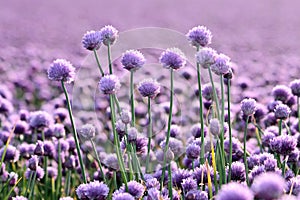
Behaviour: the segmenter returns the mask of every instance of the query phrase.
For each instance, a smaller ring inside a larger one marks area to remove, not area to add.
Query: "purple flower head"
[[[25,134],[29,128],[29,126],[27,122],[25,121],[20,121],[22,120],[18,121],[15,125],[14,133],[17,134],[22,135],[20,134]]]
[[[55,136],[57,138],[62,138],[64,137],[66,133],[65,132],[65,128],[63,124],[55,124],[52,126],[53,136]]]
[[[300,152],[297,148],[292,152],[290,153],[288,158],[288,162],[294,162],[295,163],[299,161],[299,156]]]
[[[138,90],[140,94],[144,97],[148,97],[154,99],[160,92],[160,87],[159,83],[155,80],[151,79],[147,79],[142,81],[141,81],[138,86]]]
[[[10,100],[3,98],[0,96],[0,113],[5,114],[3,115],[7,115],[11,113],[14,109],[14,108]]]
[[[185,169],[179,169],[175,171],[172,174],[172,180],[174,185],[179,188],[180,186],[181,188],[181,184],[183,180],[184,179],[185,179],[191,176],[191,174],[189,170]]]
[[[300,97],[300,79],[295,79],[297,80],[292,81],[289,86],[290,86],[292,94],[298,97]]]
[[[106,25],[108,26],[104,26],[100,31],[100,34],[104,45],[108,46],[109,45],[113,45],[115,43],[118,36],[118,30],[112,26],[110,25]]]
[[[147,152],[148,139],[146,137],[142,136],[138,136],[135,143],[136,149],[136,154],[140,155],[141,156],[145,155]]]
[[[44,156],[49,156],[47,157],[53,158],[56,154],[56,150],[54,145],[53,142],[49,141],[45,141],[44,144]]]
[[[15,196],[17,197],[12,197],[12,200],[28,200],[26,197],[22,196]]]
[[[19,160],[20,152],[16,149],[17,148],[9,144],[7,147],[6,152],[4,157],[4,161],[7,162],[17,162]],[[6,146],[3,146],[0,150],[0,158],[2,158],[4,151]]]
[[[83,125],[78,131],[78,134],[84,138],[85,139],[91,139],[95,137],[96,130],[94,126],[91,124],[87,124]]]
[[[88,49],[86,50],[92,50],[90,51],[97,50],[100,48],[100,47],[102,43],[102,39],[100,31],[95,31],[91,30],[93,31],[89,31],[85,33],[82,39],[82,43],[84,48]]]
[[[203,179],[203,183],[208,183],[207,169],[205,165],[200,165],[200,166],[195,168],[194,171],[193,176],[197,181],[198,184],[202,183],[202,177]],[[210,175],[213,183],[215,177],[214,176],[214,172],[213,167],[210,167]],[[218,174],[217,175],[218,177]]]
[[[292,194],[295,195],[300,195],[300,177],[299,175],[297,176],[292,178],[288,181],[286,185],[286,190],[288,194],[291,190],[292,188]]]
[[[211,69],[215,74],[220,76],[221,75],[227,74],[229,70],[231,65],[230,60],[230,58],[224,54],[220,54],[216,56],[215,62],[212,66],[211,64]]]
[[[195,124],[191,127],[191,134],[196,138],[200,138],[201,136],[201,124],[199,123]],[[204,136],[206,136],[207,132],[206,127],[204,127]]]
[[[284,104],[281,104],[277,105],[274,111],[275,113],[275,117],[278,119],[287,119],[289,115],[291,112],[290,108],[286,105]]]
[[[216,197],[216,200],[253,200],[253,195],[250,189],[249,189],[243,185],[240,184],[235,182],[232,182],[225,185],[223,185],[221,189],[218,193]]]
[[[275,171],[277,167],[277,160],[274,158],[266,158],[268,159],[264,160],[263,165],[264,163],[264,167],[266,171]]]
[[[106,75],[101,78],[99,84],[99,88],[102,93],[107,94],[114,94],[120,89],[121,85],[119,80],[118,77],[112,74],[113,75]]]
[[[27,120],[29,116],[29,112],[27,110],[23,109],[19,111],[20,120],[23,121],[27,121]]]
[[[113,195],[112,200],[135,200],[135,198],[133,196],[126,192],[120,193],[122,192],[117,192],[116,194],[116,191]]]
[[[74,81],[75,73],[75,69],[72,64],[68,61],[64,59],[57,59],[53,61],[48,70],[48,77],[50,80],[57,81],[62,81],[68,83],[72,83],[70,82]]]
[[[183,143],[182,141],[175,138],[172,138],[172,136],[169,140],[169,147],[174,154],[175,157],[177,157],[181,155],[184,151]],[[165,144],[166,140],[165,140],[160,143],[161,148],[163,149],[165,148]]]
[[[190,177],[189,178],[183,179],[181,185],[183,189],[184,192],[187,193],[189,191],[198,189],[197,188],[197,181]]]
[[[211,85],[212,84],[205,84],[204,86],[203,84],[202,93],[203,98],[204,98],[208,101],[212,100],[214,98],[213,95],[213,89]],[[220,96],[220,92],[218,88],[216,88],[217,97],[218,96]]]
[[[68,110],[65,108],[57,108],[54,112],[54,117],[56,122],[60,122],[61,123],[65,121],[65,120],[68,116]]]
[[[181,130],[180,126],[176,125],[177,124],[172,124],[170,130],[170,136],[176,138],[178,138],[181,133]]]
[[[117,156],[116,154],[107,154],[107,156],[105,157],[103,162],[105,165],[107,167],[114,170],[118,170],[119,168],[119,166]]]
[[[42,141],[38,140],[36,144],[36,146],[34,150],[34,154],[39,156],[43,156],[44,154],[44,150],[45,152],[44,147],[44,143]]]
[[[148,195],[149,196],[145,197],[145,200],[164,200],[165,198],[161,196],[159,189],[160,188],[156,189],[158,188],[151,188],[147,191]]]
[[[170,163],[174,158],[174,154],[170,148],[166,151],[165,160],[166,158],[166,163]],[[163,163],[164,163],[164,151],[160,149],[156,151],[156,158],[158,162]]]
[[[204,47],[210,44],[211,44],[212,36],[212,35],[209,29],[206,28],[208,27],[202,26],[196,26],[198,27],[193,27],[186,35],[186,36],[191,44],[192,46],[199,47],[199,46]]]
[[[141,198],[143,196],[145,189],[145,187],[141,184],[135,181],[129,181],[127,185],[128,187],[128,193],[137,199]],[[125,192],[125,186],[122,186],[119,190],[119,192]]]
[[[265,131],[263,136],[262,137],[262,142],[263,146],[268,147],[269,147],[270,143],[270,142],[275,136],[275,134],[269,131]]]
[[[164,66],[163,67],[168,69],[171,68],[175,70],[177,70],[185,66],[186,64],[186,58],[182,51],[180,49],[176,48],[170,48],[168,49],[162,53],[159,59],[160,63]]]
[[[194,190],[189,191],[185,196],[185,199],[188,200],[208,200],[208,195],[206,191]]]
[[[282,102],[277,100],[273,100],[275,101],[270,101],[272,102],[268,103],[267,107],[269,112],[273,112],[275,109],[277,105],[282,104]]]
[[[291,96],[291,92],[290,88],[284,85],[279,85],[275,86],[272,90],[272,94],[275,100],[278,100],[284,102],[282,103],[286,103],[290,96]]]
[[[33,171],[35,171],[37,169],[39,162],[39,157],[37,155],[33,155],[28,161],[28,168]]]
[[[138,132],[138,131],[135,127],[132,127],[128,128],[128,142],[135,142],[137,138]]]
[[[270,147],[272,151],[277,153],[281,155],[288,155],[292,153],[296,148],[297,144],[297,140],[293,137],[288,135],[283,135],[275,137],[270,141]]]
[[[127,69],[129,71],[134,70],[134,71],[139,69],[140,68],[144,65],[146,61],[143,54],[139,51],[135,50],[127,50],[123,55],[121,59],[121,62],[125,69]]]
[[[41,180],[44,176],[45,172],[44,174],[44,169],[39,166],[38,166],[36,170],[34,171],[33,171],[28,168],[27,169],[25,173],[25,176],[28,181],[31,175],[32,174],[36,173],[36,176],[37,180]]]
[[[32,127],[34,129],[43,129],[49,127],[53,122],[52,116],[47,113],[48,112],[42,111],[36,111],[31,113],[30,112],[29,123],[30,127]]]
[[[154,188],[159,189],[160,188],[160,184],[156,178],[149,178],[151,179],[147,179],[146,182],[146,187],[149,191],[150,188]]]
[[[76,189],[76,193],[79,199],[84,199],[82,200],[89,199],[94,199],[101,200],[105,200],[108,194],[109,190],[108,186],[105,184],[101,182],[98,181],[94,181],[87,184],[82,184]]]
[[[196,53],[196,59],[197,61],[202,67],[206,69],[215,63],[216,59],[218,55],[216,51],[215,50],[211,48],[206,47],[201,49]]]
[[[125,124],[129,124],[131,121],[131,115],[129,111],[130,110],[124,109],[123,108],[120,114],[120,117],[121,121]]]
[[[257,199],[267,199],[265,200],[272,199],[277,199],[281,196],[283,195],[285,186],[285,181],[281,176],[276,173],[271,172],[267,172],[260,175],[255,178],[251,187],[251,189]]]
[[[243,163],[238,161],[234,162],[233,161],[231,168],[231,179],[234,181],[241,181],[241,182],[245,181],[245,167]]]
[[[256,109],[256,101],[254,99],[250,98],[246,99],[244,99],[241,103],[241,109],[244,115],[249,116],[255,113]]]
[[[210,120],[209,129],[211,134],[215,136],[219,136],[221,127],[220,126],[219,120],[216,118]]]
[[[186,156],[190,159],[197,159],[200,155],[201,150],[199,145],[193,144],[194,143],[190,144],[189,144],[186,149]]]
[[[47,167],[48,175],[49,178],[57,179],[56,178],[58,174],[57,168],[53,167]]]

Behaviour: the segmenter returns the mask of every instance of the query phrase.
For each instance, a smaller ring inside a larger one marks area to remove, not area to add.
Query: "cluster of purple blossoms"
[[[72,64],[68,61],[64,59],[56,59],[50,66],[50,67],[48,70],[48,77],[50,80],[57,81],[62,81],[68,83],[70,83],[74,81],[75,75],[75,69]]]
[[[144,97],[148,97],[152,99],[154,99],[160,92],[160,87],[159,83],[155,80],[151,79],[146,79],[139,83],[138,88],[139,93]]]
[[[231,65],[230,60],[230,58],[224,54],[220,54],[216,56],[215,61],[211,66],[211,69],[215,74],[221,76],[219,75],[224,75],[228,73]]]
[[[99,87],[100,91],[104,94],[114,94],[120,89],[121,85],[119,80],[118,77],[112,74],[113,75],[106,75],[101,78],[99,83]]]
[[[199,47],[205,47],[211,44],[212,37],[212,33],[204,26],[199,26],[192,28],[186,35],[186,36],[188,40],[191,44],[192,46]]]
[[[102,200],[108,199],[107,198],[109,192],[109,189],[107,185],[101,182],[97,181],[94,181],[87,184],[82,184],[77,187],[76,192],[77,195],[80,200],[89,200],[93,199]]]
[[[82,41],[83,47],[87,49],[88,50],[92,50],[90,51],[97,50],[100,48],[100,47],[102,43],[102,39],[100,31],[95,31],[91,30],[93,31],[89,31],[85,34],[84,35],[82,39]]]
[[[201,49],[196,53],[196,57],[197,63],[199,63],[202,67],[206,69],[208,68],[215,63],[216,59],[218,55],[216,51],[214,49],[207,47]]]
[[[241,103],[241,110],[245,116],[249,116],[254,114],[256,110],[256,101],[254,99],[250,98],[246,99],[244,99]]]
[[[107,46],[109,45],[113,45],[116,41],[118,37],[118,30],[112,26],[110,25],[106,25],[108,26],[104,26],[100,31],[100,33],[102,40],[103,44]]]
[[[142,67],[144,65],[146,61],[144,56],[140,51],[134,50],[128,50],[122,55],[121,62],[124,68],[125,69],[129,71],[133,70],[135,71]]]
[[[185,66],[186,64],[186,58],[184,54],[180,49],[176,48],[170,48],[168,49],[162,53],[159,59],[160,63],[162,64],[164,68],[170,69],[177,70]]]

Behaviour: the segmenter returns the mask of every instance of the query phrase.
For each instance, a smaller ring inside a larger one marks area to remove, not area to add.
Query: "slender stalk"
[[[30,171],[30,177],[28,182],[26,188],[24,196],[26,197],[28,194],[28,190],[31,184],[34,172]]]
[[[66,98],[67,104],[69,115],[71,122],[73,131],[74,141],[75,139],[76,148],[79,160],[80,165],[83,178],[84,183],[87,183],[86,175],[84,166],[83,161],[81,154],[80,148],[79,141],[76,129],[75,122],[73,118],[73,116],[70,102],[69,98],[68,93],[65,86],[63,81],[61,81],[61,84]]]
[[[226,158],[225,154],[224,145],[224,124],[225,118],[224,120],[225,110],[225,105],[224,88],[224,80],[223,75],[220,75],[221,91],[221,121],[220,119],[221,125],[221,132],[220,136],[221,144],[221,154],[224,166],[223,164],[222,168],[223,166],[223,171],[224,183],[226,183],[226,172],[225,167],[226,163],[225,158]]]
[[[220,114],[219,107],[219,103],[217,95],[216,90],[213,79],[212,74],[212,72],[210,67],[208,67],[209,74],[210,78],[210,80],[213,90],[213,96],[216,106],[217,114],[219,121],[220,119]]]
[[[152,131],[152,123],[151,108],[151,99],[152,98],[148,97],[148,119],[149,123],[148,128],[148,149],[147,153],[146,166],[146,172],[148,172],[148,171],[150,167],[149,168],[150,152],[151,147]]]
[[[109,69],[109,73],[112,74],[113,74],[112,66],[111,57],[111,47],[109,41],[107,47],[108,53],[108,57]]]
[[[56,194],[57,192],[56,196],[59,197],[60,197],[61,192],[62,178],[62,167],[61,152],[61,144],[59,140],[58,141],[58,156],[57,154],[58,158],[58,171],[56,190],[57,188]]]
[[[68,170],[66,180],[66,196],[69,196],[70,195],[70,191],[71,177],[71,170]]]
[[[163,163],[162,174],[160,186],[160,192],[162,192],[164,180],[166,163],[166,153],[169,147],[169,142],[171,126],[172,119],[173,101],[174,83],[173,84],[174,74],[172,67],[170,70],[171,91],[170,89],[170,106],[169,110],[168,127],[166,141],[164,151],[164,156]],[[169,190],[169,194],[171,194],[173,192]]]
[[[248,187],[249,185],[248,170],[247,156],[246,153],[246,144],[247,134],[247,130],[249,118],[249,116],[247,116],[246,121],[244,132],[244,161],[246,176],[246,180]]]
[[[280,119],[279,122],[279,135],[281,135],[282,131],[282,119]]]
[[[116,147],[116,151],[119,167],[120,167],[121,175],[125,185],[126,191],[128,191],[127,181],[127,177],[126,177],[124,165],[121,152],[120,149],[118,138],[118,135],[116,131],[115,124],[116,120],[115,119],[115,110],[113,100],[113,95],[109,95],[110,102],[111,114],[111,120],[113,132],[114,138],[114,142]]]
[[[34,190],[35,182],[37,173],[35,170],[32,181],[30,188],[30,191],[28,199],[30,200],[32,196],[33,198],[34,194]]]
[[[100,159],[97,151],[95,145],[95,143],[94,142],[91,138],[90,141],[92,145],[93,150],[96,157],[96,159],[98,163],[101,173],[102,177],[103,177],[104,183],[107,183],[107,181],[104,173]]]
[[[113,95],[114,100],[117,107],[117,111],[119,115],[121,113],[121,109],[119,101],[116,95]]]
[[[231,99],[230,86],[231,82],[230,79],[227,79],[227,100],[228,106],[227,104],[228,110],[228,121],[229,137],[229,165],[228,182],[232,181],[231,180],[231,173],[232,157],[232,138],[231,121]]]
[[[102,76],[104,76],[104,73],[101,66],[98,55],[96,50],[94,48],[93,53],[94,51],[94,56],[95,56],[98,67]]]
[[[285,168],[288,157],[286,156],[284,156],[282,164],[282,175],[284,178],[285,174]]]
[[[169,163],[168,170],[168,185],[169,195],[170,199],[173,199],[172,183],[172,176],[171,163]]]
[[[198,85],[199,101],[200,115],[201,133],[201,145],[200,162],[202,164],[204,164],[205,160],[204,155],[205,150],[204,137],[204,126],[203,109],[203,103],[202,94],[201,77],[200,65],[197,61],[197,75]],[[199,50],[199,46],[197,46],[197,53]]]
[[[134,127],[135,125],[135,113],[134,98],[134,83],[133,78],[134,72],[132,69],[130,72],[130,93],[131,109],[131,116],[132,114],[131,126]]]

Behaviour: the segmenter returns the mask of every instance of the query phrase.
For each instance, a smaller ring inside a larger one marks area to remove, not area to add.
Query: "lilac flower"
[[[215,118],[210,120],[209,129],[211,134],[215,136],[219,136],[220,134],[220,124],[218,119]]]
[[[277,105],[274,111],[275,113],[275,117],[278,119],[287,119],[291,111],[289,107],[287,105],[283,104],[278,104],[280,105]]]
[[[197,159],[200,155],[201,150],[199,145],[193,144],[194,143],[190,144],[189,144],[186,149],[186,156],[190,159]]]
[[[140,94],[144,97],[148,97],[154,99],[160,92],[160,87],[159,83],[155,80],[151,79],[147,79],[142,81],[141,81],[138,86],[138,90]]]
[[[212,36],[211,32],[204,26],[196,26],[198,27],[193,27],[186,35],[186,36],[191,44],[192,46],[199,47],[199,46],[204,47],[210,44],[211,44]]]
[[[82,43],[84,48],[88,49],[86,50],[92,50],[90,51],[97,50],[100,48],[102,41],[102,39],[100,31],[95,31],[91,30],[93,31],[89,31],[85,33],[82,39]]]
[[[121,121],[125,124],[129,124],[131,121],[131,116],[130,112],[126,109],[122,109],[121,114],[120,112],[120,117]]]
[[[300,193],[300,177],[299,175],[296,177],[292,178],[288,181],[286,185],[286,190],[288,194],[291,190],[292,188],[292,194],[295,195],[299,195]]]
[[[112,74],[113,75],[106,75],[101,78],[99,84],[99,88],[102,93],[107,94],[114,94],[119,90],[121,85],[119,80],[118,77]]]
[[[138,132],[136,128],[135,127],[131,127],[129,128],[128,129],[128,142],[131,142],[129,143],[134,142],[135,142],[137,138]]]
[[[168,69],[171,68],[175,70],[177,70],[185,66],[186,64],[186,58],[182,51],[180,49],[176,48],[170,48],[168,49],[162,53],[159,59],[160,63],[164,66],[163,67]]]
[[[181,129],[180,126],[176,125],[177,124],[172,124],[170,130],[170,136],[174,138],[178,138],[179,137],[181,133]]]
[[[113,200],[135,200],[135,198],[133,196],[126,192],[122,192],[124,193],[117,193],[115,194],[114,192],[112,199]]]
[[[189,191],[185,196],[185,199],[188,200],[208,200],[208,195],[206,191],[194,190]]]
[[[64,59],[55,59],[48,70],[48,77],[50,80],[57,81],[62,81],[68,83],[72,83],[70,82],[74,81],[75,75],[75,69],[72,64],[68,61]]]
[[[6,152],[4,158],[4,162],[17,162],[19,159],[20,152],[16,149],[17,148],[9,144],[7,147]],[[4,157],[3,156],[4,150],[6,147],[7,146],[3,146],[0,150],[0,158]]]
[[[254,182],[253,181],[255,178],[256,177],[261,174],[265,173],[265,167],[262,165],[257,165],[255,166],[254,166],[249,175],[249,178],[250,182]]]
[[[23,121],[19,120],[21,121],[18,121],[15,125],[14,133],[17,134],[21,135],[26,133],[29,128],[29,126],[27,122]]]
[[[189,170],[185,169],[179,169],[173,172],[172,173],[172,180],[174,185],[178,187],[181,187],[181,182],[182,184],[183,179],[185,179],[191,176],[191,172],[190,174]]]
[[[53,136],[54,136],[59,139],[59,138],[63,138],[64,137],[66,133],[65,132],[65,128],[63,124],[55,124],[51,127],[53,132],[52,131]]]
[[[95,127],[91,124],[86,124],[84,125],[78,130],[78,134],[84,138],[85,139],[91,139],[95,137],[95,131],[96,133]]]
[[[296,149],[297,143],[296,139],[291,136],[287,135],[283,135],[273,138],[270,142],[270,146],[271,150],[281,155],[288,155],[294,151]]]
[[[169,147],[174,154],[176,158],[177,157],[180,156],[184,151],[184,149],[182,141],[175,138],[172,138],[172,136],[169,140]],[[165,149],[165,146],[166,140],[165,140],[161,142],[160,145],[162,149]]]
[[[199,63],[202,67],[206,69],[215,63],[218,54],[215,50],[211,48],[206,47],[201,49],[196,53],[196,57],[197,63]]]
[[[215,74],[221,76],[219,75],[223,75],[227,73],[228,73],[231,64],[230,63],[230,58],[224,54],[218,54],[216,58],[214,64],[211,65],[211,69]]]
[[[181,185],[183,189],[184,192],[187,193],[189,191],[198,189],[197,188],[197,181],[190,177],[189,178],[183,179]]]
[[[53,158],[55,156],[56,152],[55,147],[53,143],[54,142],[49,141],[45,141],[44,144],[44,156],[49,156],[47,157]]]
[[[279,175],[275,173],[270,172],[259,175],[255,178],[251,187],[251,189],[253,192],[256,198],[261,199],[267,199],[265,200],[272,199],[276,199],[280,198],[281,195],[283,195],[285,186],[285,180]]]
[[[41,129],[49,127],[53,122],[52,116],[47,113],[48,112],[42,111],[36,111],[31,113],[30,112],[29,123],[30,127],[32,127],[34,129]]]
[[[145,187],[141,184],[135,181],[130,181],[127,183],[128,189],[128,193],[137,199],[141,198],[143,196],[145,189]],[[119,189],[119,193],[120,192],[124,193],[125,191],[125,186],[123,186]]]
[[[147,179],[146,182],[146,187],[149,191],[150,188],[154,188],[159,189],[160,188],[160,184],[156,178],[149,178],[151,179]]]
[[[36,146],[34,150],[34,154],[39,156],[43,156],[45,151],[44,148],[44,143],[42,141],[38,140],[36,144]]]
[[[3,115],[7,115],[11,113],[14,109],[14,108],[11,102],[7,99],[3,98],[0,95],[0,113],[5,114]]]
[[[27,120],[29,116],[29,112],[27,110],[23,109],[19,111],[20,120],[23,121],[27,121]]]
[[[97,181],[94,181],[87,184],[83,184],[79,185],[77,189],[76,188],[76,193],[79,199],[85,200],[86,199],[90,199],[105,200],[108,194],[109,190],[108,186],[105,184],[101,182]]]
[[[290,86],[292,94],[298,97],[300,97],[300,79],[295,79],[297,80],[292,81],[289,86]]]
[[[165,155],[166,163],[170,163],[174,158],[174,154],[170,148],[166,151]],[[160,149],[156,151],[156,158],[158,162],[163,163],[164,163],[164,151]]]
[[[110,25],[106,25],[108,26],[104,26],[100,31],[100,33],[102,40],[103,44],[107,46],[109,45],[113,45],[116,41],[118,36],[118,30],[112,26]]]
[[[216,197],[216,200],[234,200],[232,199],[241,200],[253,200],[253,195],[251,191],[251,190],[244,186],[235,182],[232,182],[225,185],[223,185],[221,189],[218,193]]]
[[[103,162],[105,165],[106,166],[109,168],[113,169],[114,170],[118,170],[119,168],[119,166],[117,156],[116,154],[108,154],[105,158]]]
[[[51,167],[47,167],[48,177],[52,179],[53,177],[54,181],[57,177],[58,173],[57,168],[53,167],[49,166]]]
[[[244,115],[249,116],[255,113],[256,109],[256,101],[254,99],[250,98],[246,99],[244,99],[241,103],[241,109]]]
[[[275,100],[278,100],[284,102],[282,103],[286,103],[290,96],[291,95],[291,91],[289,87],[282,85],[278,85],[274,87],[272,91],[272,94]]]
[[[44,169],[39,166],[38,166],[35,171],[33,171],[28,168],[27,169],[25,172],[25,176],[28,181],[29,179],[31,175],[31,174],[36,173],[36,176],[37,180],[41,180],[44,176],[45,172],[44,174]]]
[[[134,71],[139,69],[140,68],[144,65],[146,61],[143,54],[139,51],[135,50],[128,50],[122,55],[121,62],[124,67],[124,69],[127,69],[129,71],[134,70]]]
[[[269,147],[270,143],[270,142],[275,136],[275,134],[269,131],[265,131],[263,136],[262,137],[262,145],[266,147]]]
[[[204,86],[203,84],[202,93],[203,98],[204,98],[208,101],[213,100],[214,96],[213,98],[213,89],[211,85],[212,84],[206,84]],[[218,94],[220,94],[220,90],[219,92],[218,88],[216,88],[217,96],[221,96]]]
[[[203,179],[203,183],[207,183],[208,182],[207,169],[205,165],[200,165],[200,166],[195,168],[194,171],[193,176],[197,181],[198,184],[202,183],[202,177]],[[214,179],[214,178],[218,178],[216,177],[214,177],[214,172],[212,167],[210,167],[210,175],[213,183]]]
[[[234,181],[241,181],[241,182],[245,181],[245,167],[243,163],[238,161],[234,162],[233,161],[231,168],[231,179]]]
[[[155,188],[151,188],[147,191],[148,195],[148,196],[144,198],[147,200],[162,200],[166,199],[162,196],[161,195],[159,189]]]
[[[34,171],[37,169],[39,163],[39,159],[37,155],[33,155],[28,161],[28,168]]]

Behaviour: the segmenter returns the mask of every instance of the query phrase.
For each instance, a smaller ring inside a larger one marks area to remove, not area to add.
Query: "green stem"
[[[231,172],[232,156],[232,139],[231,122],[231,102],[230,104],[231,100],[230,87],[231,82],[230,79],[227,79],[227,99],[228,107],[227,105],[228,109],[228,121],[229,137],[229,145],[230,143],[229,150],[229,167],[228,182],[232,181],[231,180]]]
[[[26,188],[24,196],[27,197],[28,193],[28,190],[31,184],[34,172],[32,171],[30,171],[30,177],[28,182]]]
[[[133,78],[134,72],[132,69],[130,72],[130,94],[131,108],[131,112],[132,116],[131,125],[133,128],[135,125],[135,113],[134,98],[134,83]]]
[[[249,185],[248,170],[248,165],[247,161],[246,148],[247,132],[248,123],[249,119],[249,116],[247,116],[246,121],[244,132],[244,154],[243,158],[244,156],[244,161],[246,176],[246,180],[248,187]]]
[[[204,136],[204,126],[203,109],[203,103],[202,94],[201,77],[200,65],[197,61],[197,76],[198,84],[199,102],[200,116],[201,132],[201,146],[200,163],[203,164],[204,164],[205,160],[204,155],[205,151]],[[197,53],[199,50],[199,46],[197,46]]]
[[[34,189],[35,183],[37,172],[34,172],[34,173],[32,181],[30,188],[30,193],[28,199],[30,200],[32,196],[33,198],[34,194]]]
[[[170,70],[171,91],[170,89],[170,106],[169,110],[168,127],[166,141],[164,151],[164,157],[163,162],[162,175],[161,179],[160,192],[162,192],[164,180],[166,164],[166,153],[169,147],[169,142],[170,134],[172,119],[173,101],[174,83],[173,84],[174,74],[172,67]],[[171,194],[173,192],[169,190],[169,194]]]
[[[287,160],[288,157],[284,156],[282,164],[282,174],[283,178],[285,175],[285,168]]]
[[[102,76],[104,76],[104,73],[101,66],[98,56],[96,49],[93,50],[95,56],[98,67]]]
[[[119,137],[116,131],[115,122],[116,122],[115,117],[115,111],[113,99],[113,95],[109,95],[110,104],[111,112],[111,120],[113,132],[114,138],[114,143],[116,147],[116,151],[118,162],[120,169],[121,175],[125,185],[126,191],[128,191],[127,180],[126,174],[125,173],[125,169],[123,161],[122,156],[120,149],[118,138]]]
[[[223,182],[225,185],[226,181],[226,173],[225,166],[226,164],[225,159],[224,142],[224,125],[225,105],[224,88],[224,82],[223,75],[220,75],[221,91],[221,123],[221,133],[220,137],[221,143],[221,152],[222,160],[224,165],[222,166],[223,168],[223,175],[224,179]]]
[[[109,69],[109,73],[112,74],[113,74],[112,66],[111,57],[111,49],[109,41],[107,47],[108,53],[108,57]]]
[[[60,197],[61,192],[62,178],[62,168],[61,153],[61,144],[59,140],[58,141],[58,156],[57,154],[58,158],[58,173],[56,185],[56,190],[57,188],[56,195],[58,197]]]
[[[121,113],[121,109],[119,101],[116,95],[113,95],[114,100],[117,107],[117,111],[119,115]]]
[[[107,181],[104,173],[100,159],[98,153],[96,149],[95,144],[91,138],[90,141],[92,145],[93,150],[97,161],[101,172],[102,178],[103,176],[104,183],[108,184],[107,183]]]
[[[71,176],[71,170],[68,170],[66,180],[66,196],[69,196],[70,194],[70,190]]]
[[[171,167],[171,163],[169,163],[168,170],[168,185],[169,195],[170,199],[173,199],[172,183],[172,174]]]
[[[75,141],[76,147],[77,152],[81,169],[82,174],[84,183],[87,183],[86,175],[84,166],[83,161],[81,154],[80,148],[79,141],[76,129],[75,122],[73,118],[73,116],[70,102],[69,98],[68,93],[65,86],[63,81],[61,81],[61,84],[66,98],[67,104],[69,115],[71,121],[73,132],[73,136]]]
[[[151,144],[152,134],[152,123],[151,108],[151,99],[152,98],[148,97],[148,119],[149,123],[148,128],[148,149],[147,153],[146,166],[146,171],[147,173],[150,167],[149,165],[150,155]]]
[[[280,119],[279,122],[279,135],[281,135],[282,129],[282,119]]]
[[[217,115],[219,120],[220,120],[220,116],[219,105],[219,101],[217,95],[216,90],[213,79],[212,74],[211,68],[209,66],[208,68],[210,79],[210,80],[213,90],[213,94],[214,100],[216,104]]]

